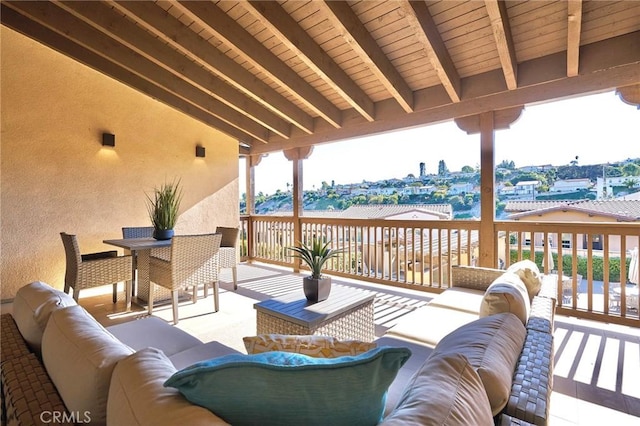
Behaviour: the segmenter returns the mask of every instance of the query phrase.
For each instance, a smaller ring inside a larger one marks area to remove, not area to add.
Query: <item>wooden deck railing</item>
[[[579,223],[496,221],[494,225],[496,267],[505,268],[518,260],[531,259],[537,263],[541,271],[556,276],[559,284],[558,313],[614,323],[639,326],[638,313],[639,307],[637,285],[627,286],[631,250],[640,246],[640,228],[637,224],[617,223]],[[326,266],[326,271],[333,275],[433,292],[440,292],[451,285],[451,265],[475,265],[480,252],[480,221],[433,221],[346,219],[301,217],[299,223],[303,242],[308,242],[313,237],[319,237],[345,252]],[[297,264],[285,247],[295,245],[293,216],[271,216],[245,216],[241,217],[242,237],[241,255],[243,260],[253,260],[296,268]]]

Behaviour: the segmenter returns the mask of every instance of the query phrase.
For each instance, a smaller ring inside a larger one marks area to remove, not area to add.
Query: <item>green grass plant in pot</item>
[[[149,214],[154,230],[153,238],[161,240],[171,239],[174,234],[174,228],[177,221],[179,209],[182,197],[182,191],[180,187],[180,180],[174,180],[173,182],[164,184],[154,190],[153,194],[147,194],[147,206]]]
[[[304,294],[308,301],[315,302],[326,300],[329,296],[331,288],[331,277],[322,275],[322,270],[327,261],[338,256],[343,250],[330,248],[331,242],[323,243],[321,239],[314,237],[309,245],[307,245],[301,242],[299,246],[287,247],[288,250],[293,252],[293,256],[302,260],[311,269],[311,276],[304,277],[303,284]]]

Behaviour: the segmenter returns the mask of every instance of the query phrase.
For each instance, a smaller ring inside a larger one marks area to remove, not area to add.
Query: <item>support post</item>
[[[496,252],[496,241],[494,221],[495,221],[495,171],[494,114],[491,110],[480,115],[481,153],[481,223],[479,239],[479,266],[484,267],[494,267],[497,265]]]
[[[246,160],[245,169],[245,183],[246,187],[245,190],[246,213],[249,217],[247,224],[247,256],[250,260],[254,257],[253,244],[254,233],[253,222],[251,218],[255,213],[255,168],[260,162],[262,158],[262,155],[249,155]]]
[[[293,190],[293,214],[294,236],[294,243],[297,244],[302,240],[302,229],[300,218],[303,214],[303,160],[309,157],[312,151],[312,147],[306,147],[302,148],[295,148],[284,151],[285,157],[292,162]],[[294,257],[294,272],[300,272],[300,259]]]

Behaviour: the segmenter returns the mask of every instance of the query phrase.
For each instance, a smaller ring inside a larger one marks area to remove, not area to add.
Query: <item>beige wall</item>
[[[519,221],[544,222],[590,222],[595,223],[612,222],[616,221],[609,216],[572,211],[555,210],[541,214],[534,213],[529,216],[520,216]],[[621,248],[621,235],[609,235],[608,247],[610,252],[619,252]],[[637,236],[626,236],[625,246],[628,250],[639,245],[639,240]],[[585,249],[589,248],[584,243],[584,234],[577,234],[577,249]],[[536,232],[534,246],[542,246],[543,235]],[[557,247],[559,243],[557,234],[551,234],[552,247]]]
[[[58,288],[64,287],[64,252],[59,232],[77,233],[82,253],[114,249],[102,243],[103,239],[121,237],[121,226],[149,226],[144,195],[166,180],[181,178],[184,194],[176,233],[197,233],[213,231],[217,225],[234,226],[238,225],[238,145],[236,141],[211,128],[15,32],[1,27],[1,167],[0,172],[1,194],[1,264],[0,299],[12,299],[18,288],[34,280],[42,280]],[[116,134],[116,149],[101,147],[101,132]],[[206,159],[195,158],[195,144],[206,146]]]

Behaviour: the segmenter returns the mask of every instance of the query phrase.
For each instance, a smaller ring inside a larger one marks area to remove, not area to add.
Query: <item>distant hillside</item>
[[[480,174],[476,171],[465,170],[465,172],[447,172],[437,175],[427,175],[416,177],[412,175],[402,178],[328,186],[313,191],[304,191],[303,198],[304,209],[310,211],[345,210],[351,206],[361,205],[410,204],[451,204],[455,219],[479,218]],[[595,191],[591,189],[583,189],[570,192],[556,193],[548,192],[555,182],[576,179],[588,179],[592,184],[602,177],[629,177],[629,179],[617,179],[625,182],[626,187],[614,187],[612,196],[618,196],[640,190],[640,158],[627,160],[612,164],[551,166],[528,167],[516,169],[511,162],[504,162],[496,169],[497,209],[497,216],[501,217],[505,201],[516,199],[557,200],[567,200],[596,199]],[[272,195],[256,194],[256,214],[264,214],[292,211],[293,203],[291,191],[277,191]],[[540,182],[533,195],[501,195],[500,189],[528,181]],[[240,203],[240,211],[245,213],[244,199]]]

